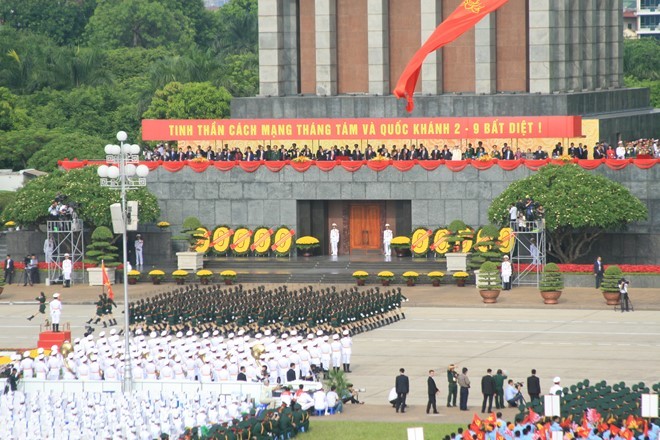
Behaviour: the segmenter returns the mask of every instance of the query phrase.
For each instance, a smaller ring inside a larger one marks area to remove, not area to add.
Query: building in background
[[[639,38],[649,37],[656,38],[660,38],[660,0],[637,0],[637,6],[636,10],[637,16],[637,33]]]
[[[645,136],[660,124],[660,112],[651,109],[649,89],[626,89],[623,80],[623,1],[582,2],[571,0],[511,0],[452,43],[428,57],[423,67],[415,98],[416,106],[411,116],[509,116],[580,115],[598,121],[600,138],[612,142],[620,138],[633,139]],[[442,20],[461,4],[462,0],[374,0],[357,2],[350,0],[259,0],[259,21],[260,96],[252,98],[241,98],[232,100],[232,118],[364,117],[406,117],[405,102],[396,100],[391,92],[409,59]]]

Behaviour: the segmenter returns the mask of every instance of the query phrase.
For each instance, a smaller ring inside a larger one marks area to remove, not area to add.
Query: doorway
[[[382,208],[381,204],[351,204],[349,217],[350,239],[350,252],[361,250],[364,251],[380,250],[381,244],[381,240]]]

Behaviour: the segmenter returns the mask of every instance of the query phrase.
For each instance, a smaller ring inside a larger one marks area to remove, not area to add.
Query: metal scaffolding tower
[[[84,252],[83,221],[76,218],[69,220],[59,220],[47,221],[47,241],[52,239],[53,245],[53,251],[48,262],[48,256],[46,256],[48,265],[48,279],[50,284],[62,284],[62,262],[64,259],[64,255],[68,253],[72,262],[74,269],[78,266],[82,267],[84,258]],[[85,270],[78,271],[74,270],[71,276],[71,284],[84,282]]]
[[[515,238],[515,244],[510,255],[510,259],[513,266],[513,276],[512,285],[532,285],[538,287],[540,282],[542,270],[546,263],[546,233],[544,219],[528,221],[522,223],[516,223],[514,228]]]

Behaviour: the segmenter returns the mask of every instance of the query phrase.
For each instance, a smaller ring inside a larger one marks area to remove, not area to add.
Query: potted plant
[[[473,252],[470,259],[469,267],[473,269],[478,269],[484,261],[489,261],[497,262],[501,261],[502,253],[497,246],[498,245],[497,240],[499,236],[499,228],[493,225],[486,225],[479,230],[474,241]]]
[[[558,300],[562,293],[563,286],[563,279],[559,267],[554,263],[547,263],[543,270],[539,287],[541,295],[544,301],[544,304],[557,304]]]
[[[205,269],[202,269],[198,271],[197,270],[196,275],[198,279],[201,284],[206,285],[211,281],[213,274],[213,272],[209,270]]]
[[[496,303],[501,289],[501,285],[498,268],[496,264],[492,262],[486,261],[480,267],[480,274],[478,286],[479,291],[484,303],[490,304],[491,303]]]
[[[464,271],[460,271],[453,274],[453,277],[456,281],[458,287],[464,287],[466,282],[466,280],[469,276],[470,275],[466,272]]]
[[[164,278],[165,274],[162,270],[154,269],[149,272],[148,275],[151,279],[153,284],[156,285],[161,284],[162,279]]]
[[[411,241],[409,237],[405,236],[396,236],[391,240],[390,245],[391,249],[395,249],[394,250],[398,257],[404,257],[410,250]]]
[[[381,281],[382,285],[385,286],[389,286],[394,277],[393,273],[389,271],[382,271],[377,274],[377,275]]]
[[[197,270],[203,268],[203,253],[195,251],[200,239],[200,233],[199,228],[202,228],[201,222],[196,217],[189,217],[184,220],[182,227],[181,234],[172,238],[175,239],[187,242],[188,251],[177,252],[177,268],[183,270]]]
[[[431,279],[432,283],[432,285],[436,287],[440,285],[441,280],[444,276],[444,273],[440,271],[433,271],[427,274],[427,276]]]
[[[319,240],[312,236],[303,236],[298,238],[295,243],[298,249],[303,252],[303,256],[307,257],[311,256],[314,250],[320,246]]]
[[[621,295],[618,284],[623,275],[623,271],[618,266],[614,265],[606,268],[600,288],[607,305],[619,305]]]
[[[448,232],[446,241],[449,245],[449,251],[445,255],[447,262],[447,270],[452,271],[463,271],[467,270],[467,260],[468,252],[463,252],[464,248],[464,242],[472,239],[473,235],[473,231],[461,220],[453,220],[447,228]]]
[[[112,244],[114,235],[108,227],[104,226],[99,226],[93,232],[91,236],[91,243],[87,246],[85,263],[96,265],[98,267],[91,267],[87,269],[90,286],[99,286],[103,285],[103,275],[101,265],[102,261],[106,268],[106,272],[111,284],[115,279],[115,268],[120,264],[117,262],[118,256],[117,252],[118,248]]]
[[[179,269],[172,272],[172,276],[175,281],[177,285],[182,285],[184,284],[186,279],[189,274],[186,270]]]
[[[419,274],[417,272],[411,271],[407,271],[402,274],[402,278],[406,279],[406,284],[409,286],[414,286],[417,278],[418,278]]]
[[[137,284],[138,281],[141,275],[141,273],[137,270],[133,269],[127,274],[128,284],[133,285]]]
[[[7,228],[8,231],[13,231],[16,226],[16,224],[14,221],[10,220],[3,225]]]
[[[220,275],[223,279],[223,280],[226,285],[231,285],[235,279],[237,275],[235,271],[231,270],[225,270],[221,272],[220,271]]]
[[[166,229],[170,227],[170,223],[166,221],[161,221],[157,223],[156,226],[161,229]]]
[[[354,272],[353,272],[352,276],[355,278],[358,286],[364,286],[367,278],[369,276],[368,272],[359,270]]]

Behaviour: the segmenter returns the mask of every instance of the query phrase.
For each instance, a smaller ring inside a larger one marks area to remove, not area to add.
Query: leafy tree
[[[108,48],[133,47],[153,48],[158,46],[177,45],[181,47],[189,47],[193,40],[194,32],[189,18],[180,10],[168,8],[163,2],[152,0],[107,0],[99,4],[89,21],[85,33],[87,40],[91,46]]]
[[[10,92],[10,90],[4,87],[0,87],[0,132],[10,130],[19,129],[25,126],[29,123],[29,119],[25,110],[18,105],[17,97]]]
[[[644,38],[642,39],[628,39],[624,40],[624,75],[633,77],[640,80],[660,80],[660,41],[653,38]]]
[[[96,172],[98,168],[89,166],[67,172],[58,170],[46,176],[40,177],[29,182],[17,192],[15,201],[2,212],[2,221],[13,220],[22,225],[34,225],[43,222],[47,219],[47,209],[54,198],[59,194],[67,195],[69,200],[79,203],[78,216],[90,227],[105,226],[111,226],[111,218],[109,206],[114,203],[120,203],[120,192],[101,186]],[[126,200],[135,200],[139,202],[139,218],[141,223],[147,223],[156,221],[160,215],[160,209],[155,196],[145,188],[128,192]]]
[[[146,119],[179,119],[212,118],[224,118],[229,116],[229,104],[232,96],[223,87],[217,88],[209,83],[189,83],[183,84],[176,82],[172,82],[157,92],[149,108],[142,116]]]
[[[0,215],[1,217],[2,213],[6,207],[11,205],[14,201],[15,200],[16,192],[14,191],[0,191]]]
[[[28,128],[30,129],[8,131],[4,133],[0,132],[0,168],[11,169],[17,171],[28,167],[28,160],[46,144],[53,139],[53,135],[47,130],[36,129]]]
[[[499,196],[492,203],[488,212],[489,220],[503,225],[508,224],[508,206],[528,196],[545,207],[545,223],[550,243],[548,253],[563,263],[574,262],[589,252],[595,240],[607,231],[624,228],[628,223],[645,220],[648,215],[647,207],[626,188],[620,184],[601,176],[591,174],[574,164],[560,166],[546,166],[530,177],[514,182]]]
[[[55,78],[60,82],[54,87],[59,88],[72,88],[84,85],[90,85],[92,86],[112,83],[112,79],[108,71],[103,68],[105,53],[95,48],[65,47],[59,49],[52,61],[52,68]]]
[[[39,34],[44,34],[51,38],[59,45],[64,45],[78,43],[88,20],[96,6],[96,0],[74,1],[75,0],[54,1],[32,0],[4,0],[0,4],[0,22],[4,22],[7,26],[19,30],[27,30]]]
[[[257,0],[231,0],[218,10],[215,17],[216,25],[218,30],[216,39],[213,44],[219,52],[226,54],[239,54],[251,52],[256,53],[258,49],[258,9]]]
[[[239,97],[254,96],[258,94],[259,86],[259,68],[258,55],[255,53],[247,53],[243,54],[233,54],[225,57],[220,71],[219,80],[213,84],[225,87],[229,91],[232,96]]]
[[[660,108],[660,79],[656,80],[641,80],[631,76],[626,76],[624,79],[626,87],[636,88],[637,87],[645,88],[649,88],[650,92],[650,99],[651,105],[655,108]]]

